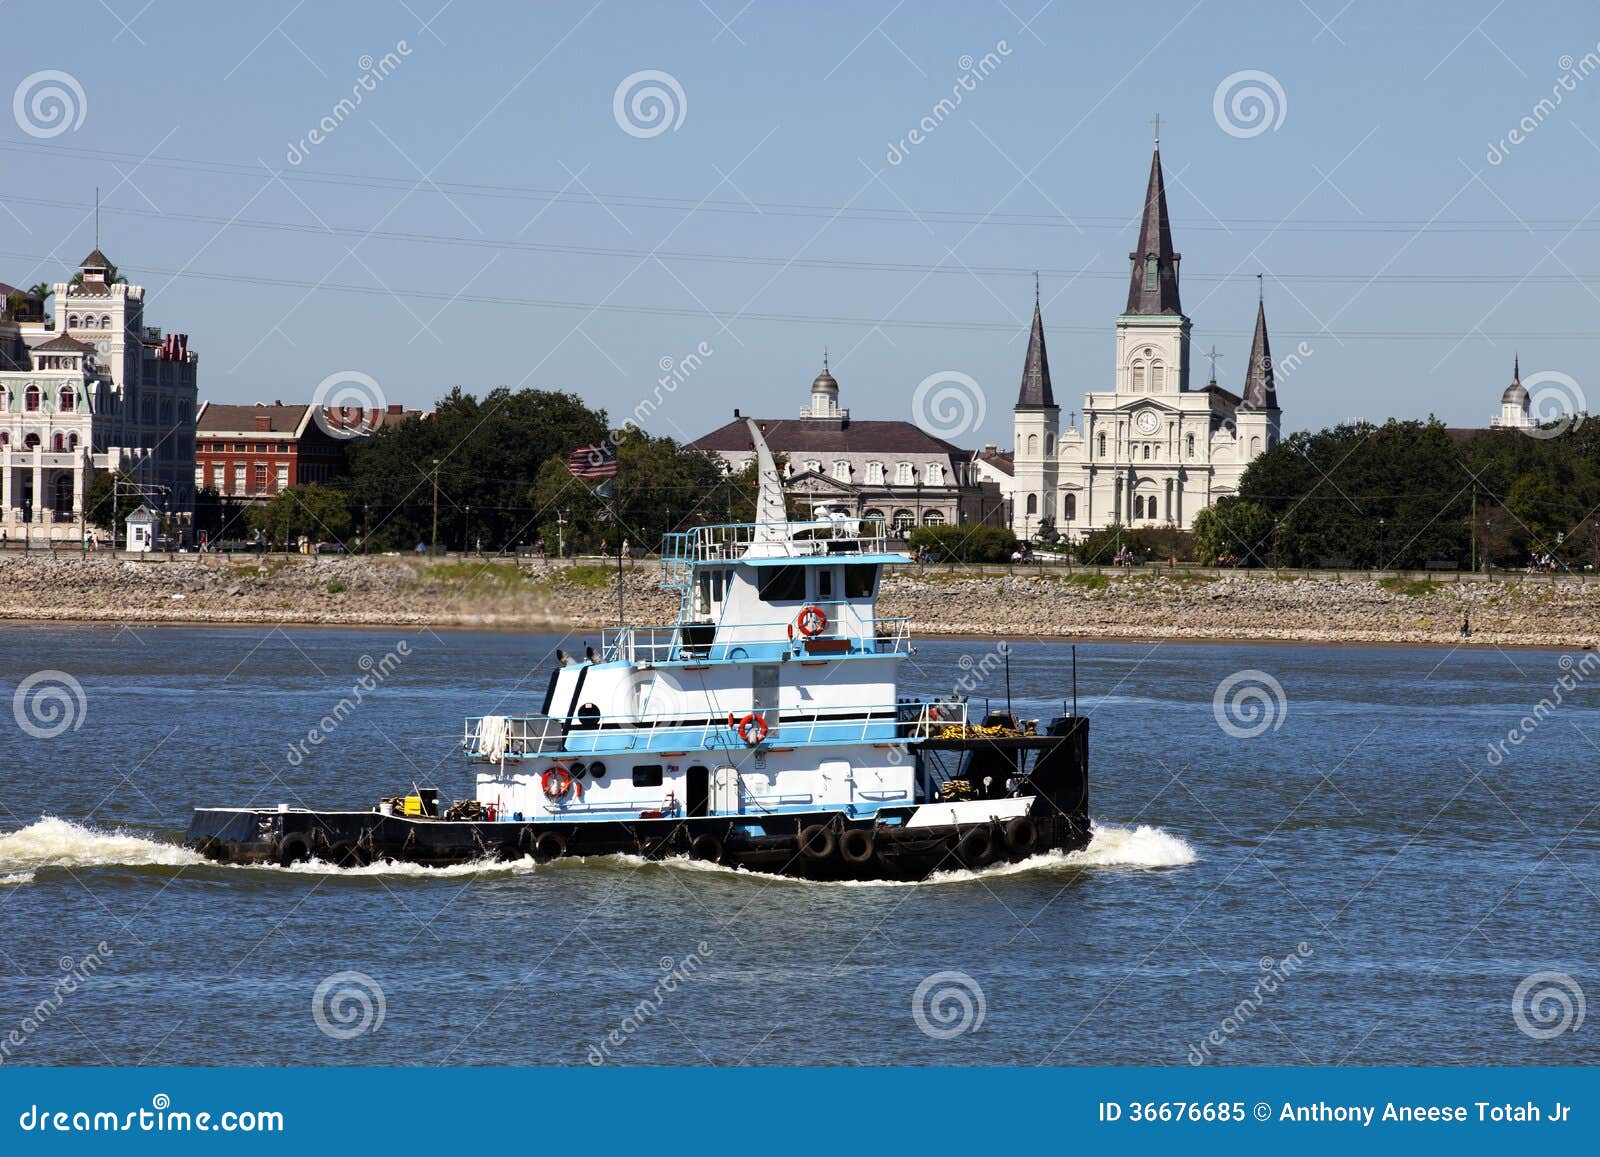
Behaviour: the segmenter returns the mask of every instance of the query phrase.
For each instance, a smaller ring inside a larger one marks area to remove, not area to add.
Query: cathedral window
[[[930,486],[940,486],[944,485],[944,472],[942,464],[931,464],[926,467],[925,477],[926,484]]]
[[[1027,441],[1027,453],[1029,457],[1037,456],[1039,451],[1039,440],[1037,434],[1029,434]]]
[[[908,462],[901,462],[897,464],[896,479],[896,485],[911,485],[914,480],[914,474],[912,464]]]
[[[1143,458],[1148,461],[1151,457],[1151,445],[1146,443],[1143,447]]]
[[[1047,458],[1053,456],[1055,451],[1055,441],[1052,435],[1046,434],[1045,439],[1045,455]]]
[[[1063,513],[1066,521],[1071,521],[1075,519],[1076,515],[1076,496],[1073,494],[1067,494],[1064,499]]]
[[[1191,433],[1186,436],[1186,449],[1187,457],[1191,459],[1195,458],[1196,451],[1195,446],[1195,435]]]
[[[1250,447],[1250,453],[1252,457],[1259,456],[1262,448],[1261,439],[1258,435],[1251,438]]]
[[[1107,452],[1107,447],[1106,434],[1102,432],[1098,436],[1098,455],[1104,457]]]
[[[1164,365],[1158,361],[1151,364],[1151,384],[1152,392],[1159,393],[1164,389]]]
[[[1028,494],[1026,504],[1026,513],[1030,516],[1034,516],[1038,514],[1038,494]]]
[[[1151,519],[1155,519],[1159,517],[1158,502],[1157,496],[1151,495],[1147,502],[1147,517]]]
[[[1158,260],[1155,255],[1146,256],[1145,265],[1145,289],[1152,290],[1157,289],[1158,275]]]
[[[866,480],[868,485],[883,485],[885,480],[885,468],[882,462],[868,462]]]
[[[1145,501],[1144,496],[1135,496],[1134,503],[1134,516],[1136,519],[1144,517]]]
[[[1135,393],[1142,393],[1145,389],[1145,365],[1141,362],[1135,362],[1132,368],[1132,375],[1131,390]]]

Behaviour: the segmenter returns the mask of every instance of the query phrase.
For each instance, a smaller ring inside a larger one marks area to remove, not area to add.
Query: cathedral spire
[[[1275,389],[1275,379],[1264,309],[1264,301],[1258,301],[1258,312],[1242,398],[1242,408],[1252,410],[1277,410],[1278,406]]]
[[[1137,249],[1129,255],[1131,263],[1130,287],[1125,314],[1139,315],[1182,314],[1179,298],[1178,267],[1181,257],[1173,248],[1158,142],[1153,152],[1143,210]]]
[[[1048,363],[1041,311],[1036,289],[1036,302],[1022,380],[1017,403],[1018,407],[1055,408]]]

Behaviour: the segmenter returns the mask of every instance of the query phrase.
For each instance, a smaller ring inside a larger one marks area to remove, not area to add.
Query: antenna
[[[1263,274],[1259,273],[1257,274],[1258,286],[1258,302],[1264,302]]]
[[[1034,272],[1036,297],[1036,307],[1038,307],[1040,300],[1040,282],[1039,273],[1036,269]]]
[[[97,251],[100,246],[100,190],[97,185],[95,192],[95,243],[94,247]]]

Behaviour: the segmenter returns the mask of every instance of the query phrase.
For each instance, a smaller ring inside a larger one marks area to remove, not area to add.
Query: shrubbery
[[[913,530],[908,541],[912,550],[928,547],[935,561],[948,562],[997,563],[1009,561],[1016,544],[1016,537],[1008,529],[984,524],[924,526]]]

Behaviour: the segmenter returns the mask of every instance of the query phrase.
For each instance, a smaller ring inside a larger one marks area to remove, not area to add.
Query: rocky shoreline
[[[915,634],[989,637],[1315,641],[1335,643],[1459,644],[1463,614],[1471,617],[1471,645],[1576,648],[1600,646],[1600,578],[1314,575],[1249,572],[1196,573],[1138,568],[1114,573],[909,567],[894,572],[882,584],[881,614],[910,616]],[[432,561],[405,557],[189,556],[151,560],[15,551],[0,555],[0,619],[17,621],[227,623],[593,631],[616,622],[615,571],[608,566],[467,559]],[[660,588],[654,562],[632,562],[626,576],[627,617],[634,623],[670,623],[677,613],[676,595]]]

